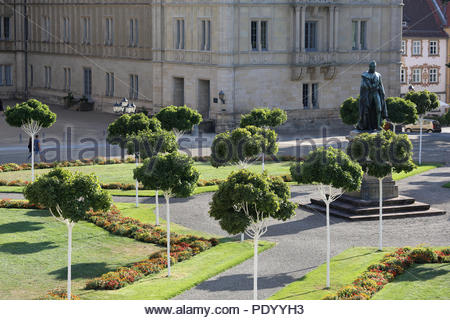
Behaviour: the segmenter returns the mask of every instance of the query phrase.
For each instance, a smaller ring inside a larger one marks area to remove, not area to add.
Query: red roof
[[[447,34],[443,29],[443,28],[448,20],[443,14],[442,4],[440,1],[426,0],[404,0],[403,22],[407,25],[403,27],[403,36],[410,37],[443,37],[448,38]]]

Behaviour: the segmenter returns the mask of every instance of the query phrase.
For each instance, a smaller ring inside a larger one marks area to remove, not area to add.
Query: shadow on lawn
[[[19,242],[9,242],[11,243],[0,244],[0,252],[4,252],[17,255],[26,254],[30,254],[39,252],[45,250],[53,249],[59,247],[56,245],[54,245],[54,242],[41,242],[37,243]]]
[[[21,221],[17,222],[8,223],[0,225],[0,234],[6,234],[11,233],[22,232],[37,231],[43,229],[43,223],[39,222]]]
[[[25,213],[25,215],[32,217],[51,217],[51,216],[48,210],[33,210]]]
[[[84,263],[72,264],[72,276],[71,274],[72,279],[89,279],[101,276],[101,275],[117,269],[118,268],[114,268],[108,267],[106,263],[103,262],[99,263]],[[67,280],[67,266],[59,269],[52,271],[47,274],[54,275],[56,280]]]
[[[439,276],[445,275],[450,272],[448,270],[442,269],[444,266],[448,266],[448,264],[441,264],[439,265],[434,265],[437,267],[425,267],[422,265],[416,265],[411,268],[406,270],[404,274],[395,279],[395,282],[400,282],[405,281],[409,282],[414,281],[423,281],[430,280]]]

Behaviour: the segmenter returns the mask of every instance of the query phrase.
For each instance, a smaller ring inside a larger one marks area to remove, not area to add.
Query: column
[[[295,46],[295,52],[299,52],[300,50],[300,31],[301,27],[300,20],[300,6],[295,6],[294,24],[294,28]]]
[[[306,13],[306,6],[302,6],[301,9],[301,15],[300,24],[301,28],[300,29],[300,33],[301,37],[300,38],[301,52],[305,52],[305,31]]]
[[[334,7],[330,6],[329,9],[329,52],[334,51]]]
[[[338,51],[339,49],[338,37],[339,19],[339,8],[337,7],[335,7],[335,12],[334,23],[335,27],[334,32],[334,47],[335,51]]]

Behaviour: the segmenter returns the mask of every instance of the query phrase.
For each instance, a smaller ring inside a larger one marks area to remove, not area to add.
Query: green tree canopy
[[[341,189],[344,191],[354,191],[359,189],[361,184],[363,173],[361,166],[356,162],[352,161],[350,157],[341,150],[330,147],[326,149],[322,147],[311,152],[303,162],[297,163],[291,166],[290,171],[293,179],[299,183],[311,184],[318,183],[331,186],[337,189]]]
[[[78,172],[72,172],[66,169],[56,168],[48,173],[39,177],[37,181],[25,187],[24,192],[25,198],[34,204],[38,204],[50,209],[54,212],[58,212],[57,207],[59,207],[63,218],[75,222],[84,219],[85,213],[91,209],[95,211],[102,210],[109,210],[111,203],[111,195],[106,191],[102,190],[97,177],[93,175],[84,175]]]
[[[340,107],[340,115],[343,122],[348,125],[355,125],[358,123],[359,119],[359,97],[355,98],[351,97],[347,98]]]
[[[172,195],[179,197],[187,197],[191,195],[196,187],[199,176],[199,172],[194,166],[194,161],[186,155],[175,152],[164,154],[159,154],[145,160],[142,166],[134,170],[134,178],[143,184],[147,188],[153,190],[161,190]]]
[[[193,126],[199,124],[203,121],[201,114],[194,110],[186,106],[168,106],[160,110],[160,111],[156,116],[160,121],[164,130],[170,131],[174,130],[176,132],[184,133],[184,132],[192,130]]]
[[[396,124],[414,124],[418,119],[417,113],[416,106],[412,101],[397,97],[389,97],[386,101],[389,116],[389,120]]]
[[[406,135],[402,134],[397,135],[391,131],[383,131],[377,134],[371,134],[365,133],[357,136],[348,144],[347,152],[351,158],[359,163],[365,172],[372,176],[379,178],[383,178],[390,174],[394,171],[398,173],[403,172],[410,172],[416,167],[412,159],[412,151],[413,147],[411,142]]]
[[[142,159],[150,158],[158,153],[168,153],[176,151],[178,149],[178,145],[174,133],[164,130],[160,130],[155,132],[148,130],[141,131],[135,134],[128,136],[128,140],[127,145],[128,154],[134,154],[139,153]]]
[[[279,220],[285,221],[293,216],[295,212],[296,205],[289,201],[290,195],[289,186],[278,177],[274,178],[268,177],[266,173],[262,174],[253,173],[247,170],[240,170],[231,174],[219,187],[219,189],[213,196],[209,212],[210,216],[219,221],[221,228],[231,234],[236,234],[244,232],[253,222],[270,217]],[[249,209],[247,215],[245,209]]]
[[[434,93],[425,90],[423,91],[411,91],[406,94],[405,99],[411,101],[416,105],[417,113],[420,116],[422,116],[426,113],[437,109],[440,105],[439,101],[438,96]]]
[[[285,111],[278,108],[271,109],[267,108],[255,108],[248,114],[242,115],[240,123],[240,127],[244,128],[248,126],[254,126],[264,128],[274,128],[279,126],[283,124],[287,121],[287,115]]]
[[[17,127],[21,127],[25,124],[31,123],[33,121],[37,123],[43,128],[47,128],[53,125],[56,121],[57,115],[50,110],[48,106],[35,99],[31,99],[27,101],[14,106],[16,107],[7,107],[5,113],[6,121],[10,126]]]

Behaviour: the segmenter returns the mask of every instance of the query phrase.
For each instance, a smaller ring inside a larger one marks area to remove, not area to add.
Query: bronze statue
[[[385,93],[382,81],[381,75],[375,71],[377,62],[373,61],[369,65],[369,70],[363,73],[360,92],[360,99],[359,104],[360,118],[357,127],[358,130],[363,131],[369,131],[382,130],[382,119],[387,119],[388,117],[387,109],[385,99]]]

